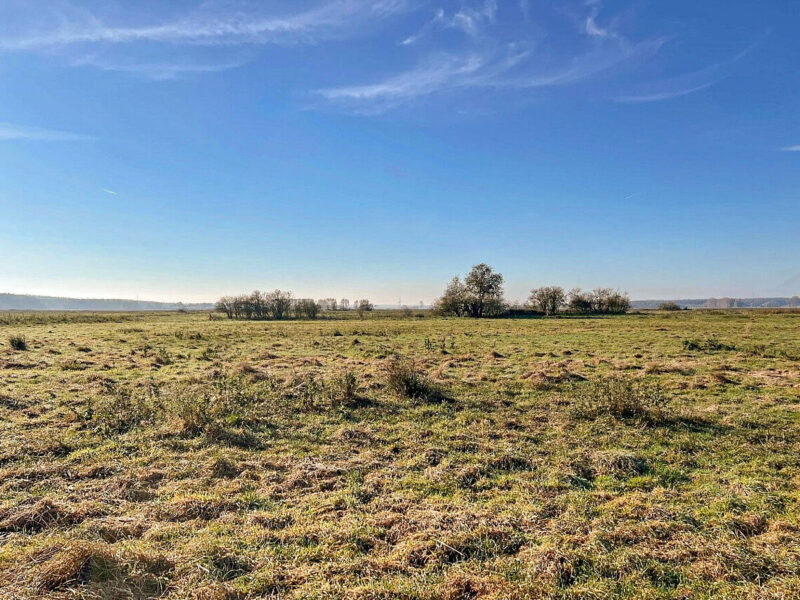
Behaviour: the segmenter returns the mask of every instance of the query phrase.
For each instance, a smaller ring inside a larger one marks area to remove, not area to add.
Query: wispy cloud
[[[0,122],[0,140],[5,141],[49,141],[51,142],[82,141],[94,139],[90,136],[62,131],[29,127]]]
[[[470,35],[477,35],[480,31],[484,24],[494,22],[497,11],[497,0],[485,0],[481,6],[474,7],[464,6],[456,13],[447,24]]]
[[[661,91],[655,91],[651,93],[643,93],[636,95],[626,95],[620,96],[615,99],[617,102],[628,103],[643,103],[659,101],[681,97],[706,89],[714,85],[718,81],[716,80],[692,87],[687,88],[679,87],[669,87]]]
[[[751,52],[755,45],[755,43],[727,60],[696,71],[646,84],[629,93],[618,96],[615,101],[626,103],[643,103],[659,101],[682,97],[711,87],[730,75],[732,66]]]
[[[103,190],[102,191],[110,195],[116,196],[117,194],[118,196],[117,192],[109,189],[103,188]]]
[[[790,146],[782,148],[782,151],[789,152],[800,152],[800,145],[793,145],[795,146]]]
[[[598,24],[597,20],[601,10],[602,4],[600,0],[589,0],[587,3],[591,11],[584,21],[584,30],[587,35],[602,38],[609,38],[621,40],[621,36],[613,29],[613,25],[604,27]]]
[[[309,10],[293,14],[277,16],[264,15],[257,11],[227,11],[216,13],[208,8],[173,21],[139,26],[121,26],[107,23],[89,11],[79,9],[68,2],[62,2],[43,8],[39,2],[16,2],[15,7],[43,13],[37,17],[37,27],[21,31],[10,31],[0,38],[0,50],[15,51],[51,49],[55,47],[82,44],[128,44],[138,42],[217,45],[314,42],[320,39],[341,34],[346,30],[352,31],[367,21],[380,19],[405,9],[406,0],[336,0],[321,3]]]
[[[497,5],[488,1],[478,9],[461,9],[458,14],[463,15],[463,27],[458,27],[474,40],[462,52],[434,52],[409,69],[375,82],[360,85],[338,86],[316,91],[318,96],[335,106],[359,113],[380,113],[415,99],[447,91],[469,88],[493,88],[499,90],[530,89],[572,85],[595,76],[628,60],[656,52],[664,40],[630,41],[616,31],[612,24],[602,29],[596,21],[600,8],[598,1],[588,4],[589,15],[583,23],[586,28],[583,45],[576,41],[574,55],[560,56],[546,51],[540,52],[528,40],[510,40],[483,39],[478,36],[478,22],[483,26],[496,18]],[[453,26],[454,17],[448,17],[440,10],[426,28],[435,24]],[[409,44],[417,40],[413,37],[403,42]]]
[[[70,65],[76,67],[89,67],[105,71],[113,71],[137,75],[157,81],[164,81],[173,79],[186,75],[202,73],[216,73],[243,66],[247,60],[243,58],[233,59],[225,62],[209,63],[183,61],[161,62],[138,62],[123,58],[109,57],[94,54],[90,54],[77,57],[69,61]]]
[[[414,34],[407,37],[402,41],[400,45],[411,45],[430,35],[437,30],[450,29],[457,30],[472,37],[480,36],[484,28],[495,21],[498,8],[496,0],[485,0],[481,3],[473,6],[463,5],[456,11],[449,14],[442,8],[438,8],[434,14],[433,18],[428,21]]]

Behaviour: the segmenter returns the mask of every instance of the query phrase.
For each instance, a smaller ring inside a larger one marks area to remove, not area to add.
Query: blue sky
[[[486,260],[506,276],[508,297],[521,299],[535,285],[617,286],[637,298],[800,294],[800,1],[614,1],[474,0],[431,2],[416,0],[175,1],[5,0],[0,5],[0,256],[0,292],[196,301],[254,289],[290,289],[300,296],[368,297],[378,302],[430,302],[452,276]]]

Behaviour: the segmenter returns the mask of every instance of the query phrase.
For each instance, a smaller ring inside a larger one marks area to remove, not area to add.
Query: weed
[[[387,367],[387,386],[389,390],[398,396],[411,399],[428,400],[440,399],[442,395],[440,391],[429,379],[426,374],[411,361],[396,355],[389,360]]]
[[[27,345],[26,338],[21,335],[12,335],[8,337],[9,343],[12,349],[19,351],[27,351]]]
[[[655,423],[664,421],[664,410],[668,403],[668,399],[663,390],[657,383],[619,377],[613,377],[576,386],[573,390],[572,408],[575,416],[582,418],[595,418],[607,415],[620,419],[632,419]]]

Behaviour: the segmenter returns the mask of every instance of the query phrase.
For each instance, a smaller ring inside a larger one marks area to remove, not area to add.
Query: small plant
[[[248,421],[252,421],[261,402],[258,394],[252,393],[241,378],[233,377],[223,377],[209,385],[180,385],[169,390],[168,410],[178,419],[183,431],[190,434],[211,433],[218,431],[226,425],[238,425]]]
[[[329,387],[331,403],[334,407],[339,406],[353,406],[358,404],[360,400],[358,393],[358,379],[356,375],[353,371],[347,370],[339,376],[333,379]]]
[[[167,350],[163,347],[158,349],[155,355],[154,363],[157,365],[162,366],[170,365],[174,362],[171,356]]]
[[[576,387],[573,393],[573,413],[580,418],[597,418],[605,415],[624,420],[639,420],[651,423],[658,423],[664,420],[664,410],[669,401],[659,384],[627,378],[609,378]]]
[[[9,338],[9,343],[11,347],[15,350],[20,351],[27,351],[27,342],[25,337],[21,335],[11,335]]]
[[[87,415],[101,432],[106,435],[126,432],[138,427],[154,424],[163,412],[163,404],[161,398],[160,388],[156,383],[151,381],[142,390],[117,386],[113,384],[104,385],[103,394],[90,405]]]
[[[722,342],[714,337],[710,337],[705,340],[693,340],[691,339],[683,340],[683,346],[686,351],[704,351],[708,352],[723,351],[731,351],[736,350],[736,346]]]
[[[388,365],[387,384],[388,388],[397,395],[406,398],[432,400],[442,397],[440,391],[431,383],[426,374],[419,369],[413,362],[396,355],[390,360]]]

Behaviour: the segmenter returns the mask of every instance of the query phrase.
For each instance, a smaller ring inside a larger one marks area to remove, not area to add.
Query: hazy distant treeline
[[[208,310],[214,307],[212,303],[199,303],[193,304],[158,302],[117,299],[82,299],[18,294],[0,293],[0,310],[41,311],[163,311],[186,310]]]
[[[291,292],[276,290],[268,293],[255,291],[250,294],[223,297],[218,300],[215,306],[215,310],[223,313],[230,319],[259,320],[316,319],[321,312],[343,310],[351,310],[350,300],[344,299],[338,302],[332,298],[317,300],[306,298],[294,298]],[[351,307],[361,316],[374,309],[374,305],[368,299],[362,299],[354,302]]]

